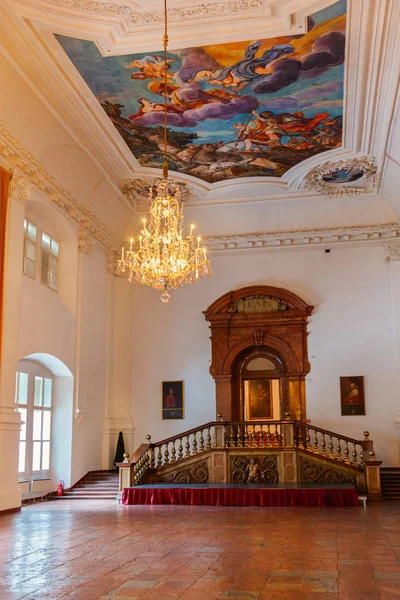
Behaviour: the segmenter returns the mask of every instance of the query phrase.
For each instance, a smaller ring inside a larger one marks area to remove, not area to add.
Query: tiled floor
[[[19,513],[0,516],[0,600],[53,600],[60,598],[87,600],[125,600],[135,598],[146,600],[301,600],[383,600],[400,599],[400,503],[370,504],[366,510],[362,508],[237,508],[168,506],[146,507],[135,506],[123,507],[111,501],[61,501],[27,506]]]

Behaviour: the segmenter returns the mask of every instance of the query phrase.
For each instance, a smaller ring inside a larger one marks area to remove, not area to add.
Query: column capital
[[[5,430],[10,431],[19,431],[22,423],[20,413],[15,410],[16,409],[8,405],[4,405],[0,404],[0,432]]]
[[[400,243],[398,242],[394,242],[392,243],[388,243],[386,247],[387,249],[387,253],[386,260],[387,262],[400,261]]]
[[[108,274],[114,277],[118,275],[118,261],[120,257],[117,251],[113,251],[108,253],[107,260],[107,266],[106,266]]]
[[[91,255],[94,249],[95,240],[93,236],[86,230],[80,229],[78,236],[78,251],[87,256]]]
[[[24,206],[26,206],[26,202],[28,201],[31,194],[32,188],[32,183],[26,178],[18,174],[12,174],[9,197],[19,202]]]

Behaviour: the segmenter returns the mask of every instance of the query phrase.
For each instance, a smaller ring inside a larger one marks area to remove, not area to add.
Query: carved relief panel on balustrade
[[[253,453],[248,455],[231,455],[229,458],[229,481],[236,484],[251,483],[263,483],[270,484],[279,482],[279,454],[270,454],[266,455]]]
[[[305,483],[320,483],[324,484],[333,483],[349,483],[356,484],[359,492],[366,490],[365,473],[358,468],[342,463],[338,463],[333,465],[322,458],[312,458],[298,455],[298,465],[299,481]]]

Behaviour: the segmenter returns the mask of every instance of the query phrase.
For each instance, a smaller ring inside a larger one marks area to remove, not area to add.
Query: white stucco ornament
[[[349,159],[344,159],[334,162],[327,162],[312,169],[306,176],[304,180],[304,189],[316,192],[326,196],[330,198],[344,196],[353,196],[372,191],[378,186],[378,178],[375,158],[370,156],[360,156]]]
[[[120,188],[122,192],[122,200],[130,209],[148,209],[148,198],[149,188],[155,186],[160,183],[160,177],[143,177],[141,178],[126,178],[120,182]],[[189,186],[185,183],[177,182],[181,190],[181,198],[186,204],[194,202],[197,200],[197,196]]]

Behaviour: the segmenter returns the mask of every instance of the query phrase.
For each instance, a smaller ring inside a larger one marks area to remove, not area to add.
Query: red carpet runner
[[[172,488],[149,488],[133,487],[135,488],[125,488],[122,497],[122,504],[129,505],[200,505],[223,506],[258,506],[265,507],[272,506],[279,507],[302,506],[358,506],[359,502],[356,489],[279,489],[213,488],[192,488],[188,487]]]

